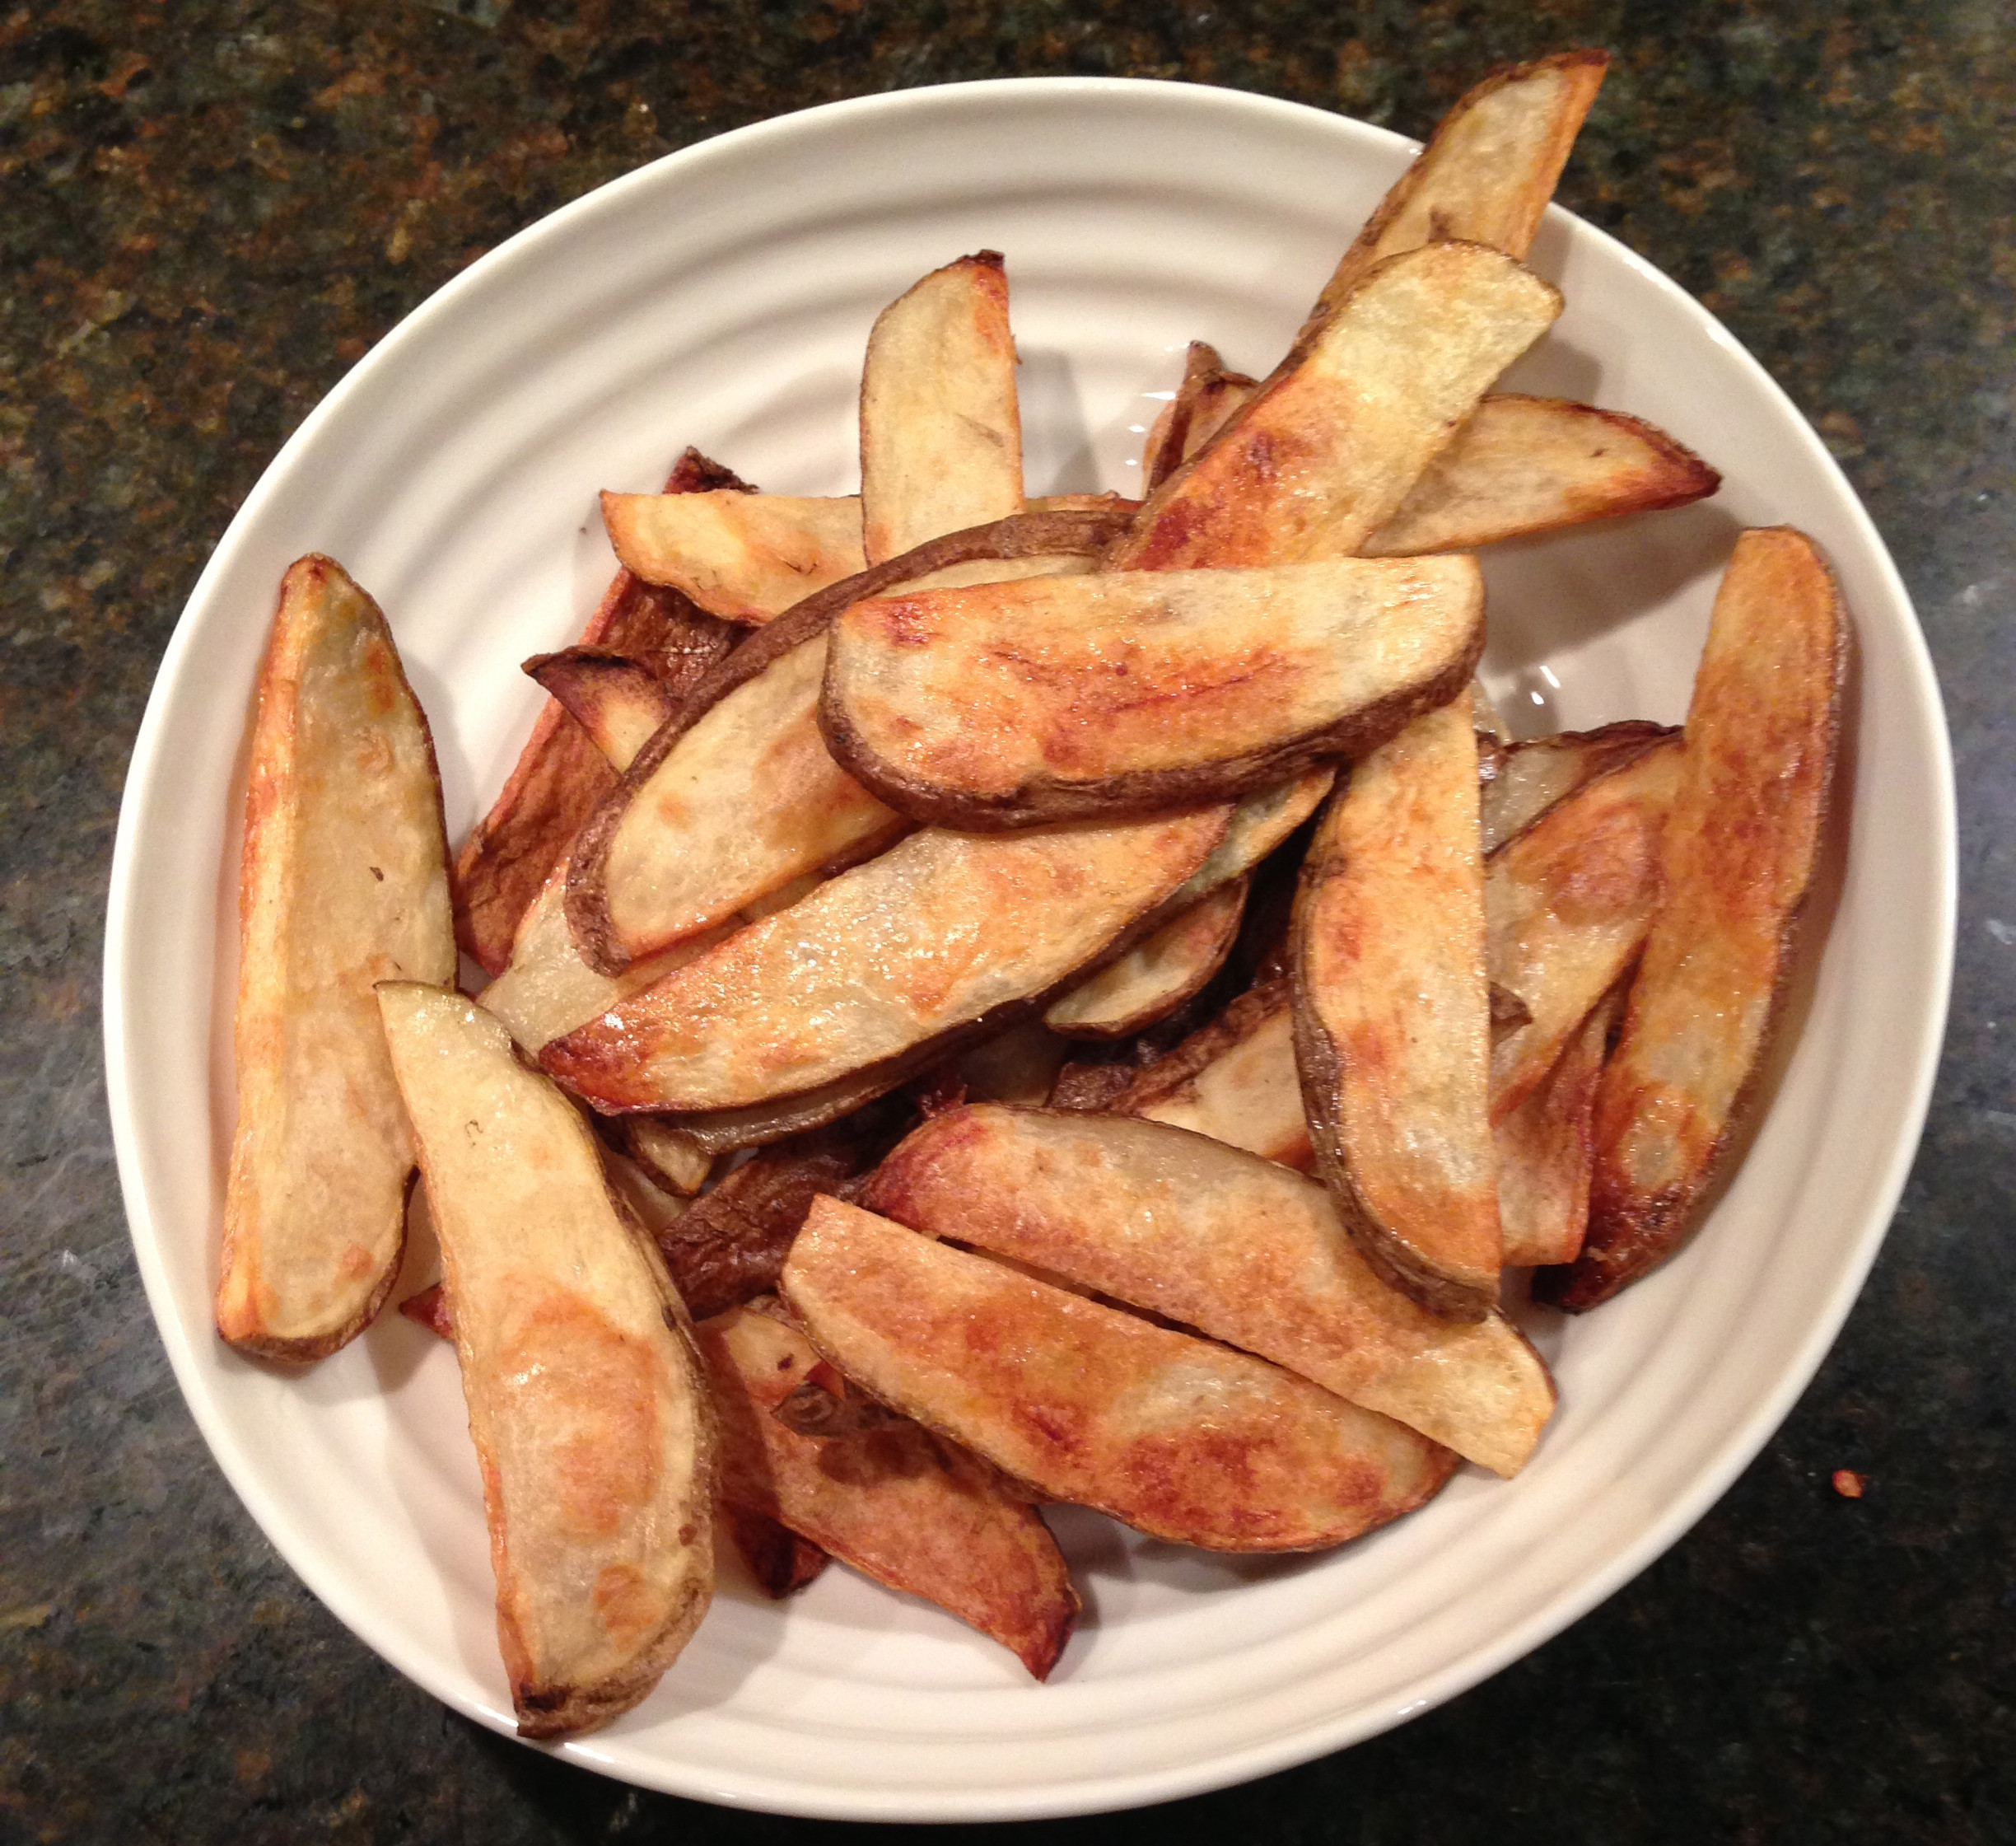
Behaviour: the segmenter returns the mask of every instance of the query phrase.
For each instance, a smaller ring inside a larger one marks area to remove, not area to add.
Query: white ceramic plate
[[[386,609],[437,737],[451,832],[460,837],[508,769],[539,700],[516,663],[571,639],[612,568],[594,508],[599,488],[649,488],[688,442],[776,492],[852,491],[859,357],[874,313],[928,269],[985,245],[1008,253],[1034,492],[1132,487],[1141,437],[1194,336],[1264,372],[1412,145],[1378,129],[1243,93],[1144,82],[1065,80],[923,90],[830,106],[707,142],[582,199],[478,262],[389,336],[305,423],[251,494],[203,576],[166,654],[132,763],[112,875],[105,1002],[112,1115],[138,1262],[182,1387],[222,1467],[284,1556],[343,1621],[395,1666],[463,1713],[508,1731],[477,1476],[450,1353],[395,1316],[303,1379],[288,1381],[226,1352],[208,1318],[233,1094],[229,1066],[236,842],[248,703],[280,572],[310,549],[341,558]],[[1048,1687],[947,1617],[836,1570],[784,1607],[730,1585],[668,1680],[641,1708],[563,1754],[611,1774],[692,1797],[815,1816],[945,1820],[1125,1807],[1240,1780],[1350,1745],[1446,1699],[1530,1650],[1636,1573],[1701,1514],[1777,1426],[1830,1343],[1878,1247],[1919,1131],[1945,1006],[1954,872],[1949,761],[1934,683],[1910,606],[1878,536],[1822,447],[1778,390],[1709,315],[1619,245],[1555,211],[1532,258],[1567,294],[1564,319],[1514,380],[1648,415],[1725,471],[1721,496],[1701,507],[1492,556],[1492,685],[1529,732],[1634,716],[1681,719],[1715,577],[1739,526],[1791,521],[1816,536],[1838,570],[1860,642],[1846,858],[1804,1022],[1763,1129],[1704,1236],[1666,1269],[1589,1319],[1538,1325],[1563,1402],[1536,1461],[1510,1485],[1468,1470],[1425,1512],[1327,1557],[1239,1564],[1137,1540],[1089,1515],[1059,1521],[1086,1598],[1086,1620]]]

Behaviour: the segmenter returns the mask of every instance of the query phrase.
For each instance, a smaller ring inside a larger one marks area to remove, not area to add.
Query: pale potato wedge
[[[585,730],[614,771],[622,773],[677,708],[678,694],[641,661],[608,651],[578,647],[526,660],[523,668]]]
[[[863,370],[860,414],[863,549],[870,564],[893,558],[935,537],[1019,513],[1024,506],[1021,434],[1005,266],[998,252],[981,251],[930,273],[880,314],[870,334]]]
[[[1810,540],[1789,527],[1743,533],[1718,592],[1687,719],[1679,778],[1661,846],[1664,895],[1631,988],[1621,1040],[1598,1087],[1588,1235],[1577,1261],[1536,1278],[1547,1299],[1576,1311],[1597,1305],[1664,1261],[1686,1233],[1739,1129],[1784,995],[1821,846],[1838,751],[1849,631],[1832,574]]]
[[[452,980],[456,964],[440,786],[430,733],[379,609],[332,559],[306,556],[284,576],[259,685],[246,797],[240,889],[240,960],[234,1043],[240,1105],[227,1183],[216,1320],[221,1335],[240,1351],[303,1362],[326,1356],[359,1333],[381,1307],[399,1270],[414,1147],[377,1025],[372,984],[387,977]]]
[[[1593,1150],[1593,1106],[1611,1034],[1621,1014],[1623,996],[1621,986],[1605,996],[1569,1040],[1544,1082],[1493,1126],[1505,1263],[1511,1268],[1570,1263],[1580,1251],[1586,1226]]]
[[[1366,557],[1401,556],[1464,550],[1598,520],[1683,506],[1713,494],[1720,484],[1719,474],[1664,432],[1639,418],[1571,401],[1513,395],[1489,395],[1418,479],[1398,511],[1362,547]]]
[[[1468,91],[1442,119],[1421,156],[1388,194],[1340,262],[1319,299],[1312,325],[1337,311],[1364,276],[1381,261],[1425,245],[1455,239],[1485,245],[1524,259],[1607,69],[1608,56],[1598,49],[1556,54],[1497,71]]]
[[[1080,1607],[1063,1557],[1036,1510],[981,1460],[908,1420],[828,1442],[793,1432],[772,1413],[824,1362],[805,1336],[770,1315],[740,1308],[700,1324],[697,1336],[713,1380],[723,1432],[725,1498],[763,1509],[873,1580],[932,1602],[1010,1649],[1038,1681],[1046,1678],[1070,1636]]]
[[[1223,965],[1236,939],[1244,912],[1248,881],[1244,876],[1216,888],[1052,1004],[1043,1013],[1043,1025],[1066,1038],[1111,1039],[1126,1036],[1164,1016],[1206,987]]]
[[[743,625],[763,625],[814,591],[866,569],[860,500],[854,497],[824,498],[726,490],[679,495],[627,494],[605,491],[600,498],[604,523],[620,562],[644,582],[676,588],[713,616]]]
[[[715,1157],[657,1117],[637,1115],[623,1119],[620,1138],[631,1158],[665,1189],[675,1194],[689,1197],[700,1192],[712,1172]]]
[[[1447,703],[1468,681],[1483,644],[1484,584],[1473,558],[1347,560],[1235,570],[1137,571],[889,596],[855,603],[833,624],[819,717],[834,759],[891,806],[926,823],[986,830],[1143,812],[1246,793],[1306,772],[1321,761],[1374,750],[1420,713]]]
[[[1477,1319],[1496,1305],[1501,1250],[1488,1110],[1490,1029],[1476,739],[1467,698],[1417,720],[1390,744],[1354,765],[1349,784],[1328,807],[1304,862],[1293,930],[1295,1051],[1317,1164],[1361,1251],[1382,1275],[1438,1314]]]
[[[1021,1263],[1267,1358],[1367,1408],[1379,1410],[1505,1476],[1516,1473],[1530,1455],[1555,1404],[1545,1364],[1515,1328],[1496,1311],[1475,1322],[1454,1322],[1430,1313],[1379,1278],[1354,1247],[1324,1187],[1267,1160],[1167,1125],[1126,1117],[976,1106],[934,1117],[908,1136],[878,1167],[861,1199],[863,1208],[919,1231]]]
[[[1284,977],[1257,986],[1233,1001],[1218,1017],[1140,1073],[1107,1105],[1113,1111],[1188,1129],[1300,1171],[1308,1171],[1314,1159],[1295,1058],[1290,983]]]
[[[604,1722],[646,1697],[697,1627],[712,1596],[711,1514],[716,1448],[712,1412],[685,1315],[648,1234],[609,1194],[597,1143],[576,1111],[546,1080],[520,1063],[507,1030],[474,1002],[442,988],[390,981],[377,989],[386,1042],[413,1127],[436,1233],[473,1437],[481,1465],[498,1597],[498,1635],[521,1734],[541,1738],[576,1734]]]
[[[1006,1024],[1160,921],[1160,909],[1223,836],[1225,811],[1211,809],[1121,825],[1055,827],[980,837],[928,829],[826,883],[790,909],[746,928],[697,960],[543,1049],[540,1059],[548,1071],[603,1110],[723,1110],[769,1102],[916,1059],[949,1038]]]
[[[1684,768],[1681,740],[1669,737],[1559,801],[1491,858],[1486,872],[1487,968],[1495,991],[1515,997],[1523,1016],[1497,1033],[1491,1050],[1491,1112],[1500,1121],[1544,1082],[1567,1044],[1601,998],[1636,960],[1661,898],[1661,838]]]
[[[879,1399],[950,1437],[1052,1498],[1092,1506],[1152,1536],[1214,1549],[1244,1552],[1315,1549],[1342,1542],[1421,1504],[1445,1484],[1456,1457],[1412,1431],[1266,1362],[1136,1319],[828,1198],[817,1200],[785,1266],[782,1293],[817,1348]]]
[[[1587,733],[1566,733],[1510,744],[1500,753],[1485,780],[1482,797],[1482,845],[1487,856],[1535,821],[1552,806],[1598,775],[1630,762],[1664,740],[1679,736],[1678,730],[1643,721],[1622,721]]]
[[[1145,491],[1153,492],[1183,462],[1200,451],[1258,388],[1258,380],[1227,370],[1216,348],[1206,342],[1194,341],[1188,349],[1184,374],[1176,393],[1158,415],[1144,442],[1141,466]]]
[[[544,706],[511,775],[496,801],[465,841],[455,864],[454,885],[458,939],[469,955],[492,976],[504,971],[520,923],[553,870],[563,861],[577,832],[608,795],[616,781],[598,749],[555,700]],[[580,637],[578,645],[618,652],[647,665],[675,694],[697,682],[728,653],[737,632],[699,609],[678,591],[650,585],[621,569]],[[674,468],[666,491],[679,494],[729,486],[749,491],[734,475],[689,448]]]
[[[1394,257],[1366,273],[1304,348],[1232,417],[1213,441],[1157,488],[1108,562],[1116,570],[1274,564],[1354,555],[1398,510],[1421,474],[1448,444],[1497,376],[1547,329],[1561,309],[1559,292],[1500,252],[1475,243],[1442,242]]]

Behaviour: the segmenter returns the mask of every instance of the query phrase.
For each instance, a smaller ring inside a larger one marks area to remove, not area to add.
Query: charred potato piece
[[[245,809],[235,1047],[240,1105],[227,1185],[216,1321],[222,1337],[245,1353],[298,1362],[323,1358],[362,1330],[382,1306],[399,1269],[414,1147],[377,1024],[373,983],[390,977],[450,981],[456,966],[440,787],[430,733],[378,608],[332,559],[310,555],[285,574],[260,683]]]

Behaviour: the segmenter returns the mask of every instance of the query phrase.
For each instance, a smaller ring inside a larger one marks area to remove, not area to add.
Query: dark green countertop
[[[96,987],[106,872],[123,771],[157,660],[204,558],[279,443],[372,341],[481,251],[592,186],[709,133],[827,100],[917,84],[1018,73],[1140,74],[1252,88],[1419,133],[1492,63],[1583,43],[1618,54],[1561,196],[1701,296],[1788,389],[1835,449],[1887,537],[1918,605],[1948,700],[1962,797],[1962,900],[1953,1027],[1924,1147],[1877,1271],[1836,1350],[1777,1439],[1674,1551],[1569,1633],[1467,1696],[1355,1751],[1168,1811],[1048,1828],[1054,1838],[1147,1839],[1170,1824],[1272,1842],[2016,1841],[2016,1477],[2010,1440],[2016,1306],[2016,1059],[2004,1043],[2016,936],[2016,18],[2004,0],[1419,5],[983,3],[489,0],[58,3],[0,17],[0,530],[3,530],[0,1169],[7,1330],[0,1367],[0,1839],[49,1840],[782,1840],[818,1829],[638,1794],[521,1749],[450,1715],[352,1640],[279,1563],[212,1464],[168,1375],[128,1248],[105,1126]],[[1829,1487],[1844,1466],[1867,1480],[1860,1500]]]

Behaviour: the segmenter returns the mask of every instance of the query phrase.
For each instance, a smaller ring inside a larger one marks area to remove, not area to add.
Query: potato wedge
[[[1062,551],[1098,553],[1127,516],[1106,509],[1024,516],[942,537],[816,593],[747,639],[684,699],[583,827],[569,853],[567,914],[583,960],[607,976],[730,916],[810,872],[839,868],[877,850],[908,825],[832,762],[814,718],[830,619],[851,601],[959,564],[986,561],[993,567]]]
[[[1591,1010],[1636,960],[1661,898],[1661,838],[1684,768],[1681,740],[1669,737],[1563,798],[1490,858],[1486,876],[1487,968],[1495,990],[1516,997],[1524,1016],[1496,1034],[1491,1052],[1491,1113],[1500,1122],[1542,1083]]]
[[[870,333],[863,372],[860,416],[864,551],[870,564],[893,558],[935,537],[1020,513],[1024,502],[1021,435],[1005,265],[999,253],[986,250],[931,273],[883,311]]]
[[[1596,777],[1631,761],[1664,740],[1679,737],[1678,730],[1641,721],[1623,721],[1585,733],[1567,733],[1517,742],[1507,747],[1485,781],[1482,797],[1482,845],[1488,856],[1535,821],[1555,803]]]
[[[715,1157],[656,1116],[636,1115],[622,1119],[620,1138],[628,1156],[664,1189],[676,1195],[690,1197],[700,1192],[712,1172]]]
[[[1242,408],[1212,442],[1156,488],[1108,563],[1115,570],[1274,564],[1351,556],[1398,512],[1418,478],[1451,439],[1496,376],[1550,326],[1561,308],[1559,293],[1501,252],[1476,243],[1442,242],[1394,257],[1365,274],[1300,353]]]
[[[973,1100],[1038,1105],[1045,1102],[1071,1050],[1070,1042],[1052,1032],[1038,1020],[1030,1018],[975,1045],[957,1059],[954,1069],[964,1094]]]
[[[215,1320],[222,1337],[243,1352],[302,1362],[333,1353],[369,1324],[389,1294],[399,1265],[414,1147],[376,1021],[372,984],[392,976],[451,980],[456,966],[441,792],[430,732],[378,607],[332,559],[306,556],[284,576],[259,687],[245,800],[235,1048],[240,1106],[228,1178]]]
[[[1489,1012],[1485,962],[1484,870],[1478,847],[1477,751],[1468,699],[1417,720],[1390,744],[1354,765],[1351,782],[1326,811],[1304,862],[1293,928],[1295,1053],[1318,1166],[1360,1250],[1381,1275],[1436,1313],[1477,1319],[1496,1305],[1500,1246],[1488,1109]]]
[[[1108,1308],[829,1199],[817,1200],[785,1267],[782,1293],[818,1349],[883,1401],[948,1435],[1052,1498],[1092,1506],[1150,1535],[1212,1549],[1246,1552],[1315,1549],[1342,1542],[1421,1504],[1445,1484],[1455,1456],[1400,1424],[1360,1408],[1273,1365]]]
[[[1512,1268],[1569,1263],[1580,1252],[1586,1226],[1593,1150],[1593,1108],[1611,1034],[1622,1014],[1622,987],[1606,995],[1570,1040],[1544,1082],[1493,1126],[1505,1263]]]
[[[1473,558],[1349,560],[1238,570],[1133,572],[884,596],[854,604],[833,624],[819,718],[834,759],[893,807],[923,821],[977,831],[1141,812],[1244,793],[1306,772],[1320,760],[1373,750],[1420,713],[1448,703],[1468,681],[1483,644],[1483,585]]]
[[[573,1735],[604,1722],[646,1698],[698,1625],[712,1595],[711,1520],[715,1444],[712,1412],[684,1312],[647,1234],[609,1193],[595,1138],[564,1096],[517,1059],[508,1031],[474,1003],[443,988],[391,981],[377,988],[387,1045],[413,1125],[437,1236],[473,1436],[481,1463],[498,1593],[498,1635],[522,1736]]]
[[[1300,1171],[1308,1171],[1314,1160],[1295,1059],[1290,983],[1284,977],[1262,984],[1233,1001],[1220,1016],[1138,1073],[1107,1105],[1113,1112],[1185,1129]]]
[[[933,1236],[947,1237],[1160,1315],[1281,1366],[1367,1408],[1380,1411],[1505,1476],[1516,1473],[1530,1455],[1554,1406],[1554,1389],[1539,1356],[1501,1314],[1463,1324],[1434,1316],[1380,1279],[1354,1248],[1323,1186],[1269,1161],[1173,1127],[1121,1117],[982,1106],[936,1116],[915,1130],[880,1164],[861,1198],[863,1208]]]
[[[1822,841],[1838,750],[1847,643],[1846,619],[1831,572],[1810,540],[1790,527],[1748,530],[1739,540],[1718,594],[1690,708],[1679,778],[1661,848],[1664,892],[1631,993],[1620,1042],[1598,1087],[1589,1226],[1584,1250],[1574,1264],[1535,1278],[1544,1297],[1575,1311],[1597,1305],[1664,1261],[1685,1234],[1738,1130],[1782,1002]]]
[[[1204,988],[1223,965],[1238,935],[1245,906],[1248,880],[1242,876],[1190,906],[1045,1009],[1043,1025],[1066,1038],[1113,1039],[1127,1035],[1164,1016]]]
[[[1380,262],[1424,245],[1454,239],[1477,242],[1523,260],[1606,72],[1607,53],[1580,49],[1498,70],[1468,91],[1442,119],[1421,156],[1389,193],[1342,259],[1319,299],[1312,326],[1338,311],[1364,276]]]
[[[702,1323],[697,1330],[722,1416],[725,1497],[764,1510],[875,1581],[930,1601],[1010,1649],[1038,1680],[1046,1678],[1071,1632],[1080,1606],[1062,1556],[1035,1508],[1007,1487],[994,1469],[912,1422],[894,1419],[867,1433],[825,1442],[791,1432],[772,1413],[823,1363],[816,1348],[796,1330],[762,1312],[740,1308]]]
[[[547,691],[586,731],[614,771],[623,773],[677,707],[678,694],[642,662],[608,651],[579,647],[526,660],[522,669]]]
[[[1573,401],[1511,395],[1485,397],[1464,426],[1420,477],[1394,516],[1364,544],[1364,556],[1389,557],[1463,550],[1595,521],[1686,505],[1715,493],[1720,474],[1664,432],[1639,418]]]
[[[1225,811],[1215,809],[1121,825],[1051,828],[983,837],[928,830],[828,882],[791,909],[745,928],[707,955],[543,1049],[541,1060],[549,1072],[604,1110],[721,1110],[763,1104],[912,1061],[949,1038],[1003,1026],[1160,921],[1160,909],[1223,836]]]
[[[763,625],[814,591],[865,569],[860,499],[855,497],[823,498],[722,490],[709,493],[654,495],[604,492],[600,498],[604,524],[623,566],[646,582],[674,587],[712,615],[743,625]]]
[[[1227,370],[1216,348],[1206,342],[1194,341],[1188,349],[1184,374],[1177,392],[1157,418],[1145,442],[1141,464],[1144,489],[1152,492],[1183,461],[1201,450],[1258,388],[1258,380]]]
[[[455,864],[454,886],[458,939],[469,954],[492,976],[503,972],[520,921],[552,871],[562,862],[579,829],[606,797],[616,781],[596,747],[556,701],[543,707],[511,776],[490,810],[466,839]],[[622,653],[646,664],[676,693],[697,682],[729,652],[735,632],[672,590],[651,586],[620,570],[579,638],[579,645]],[[666,491],[678,494],[727,486],[746,488],[735,476],[689,448],[672,471]]]

